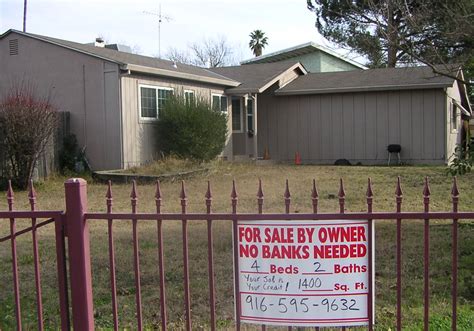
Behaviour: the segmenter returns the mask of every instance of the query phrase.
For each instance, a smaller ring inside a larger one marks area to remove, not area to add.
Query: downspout
[[[118,87],[119,85],[119,111],[120,133],[120,151],[121,165],[121,169],[125,169],[126,166],[124,157],[125,153],[124,149],[125,147],[124,138],[124,134],[123,129],[124,131],[123,114],[124,109],[123,104],[123,92],[122,94],[123,80],[124,76],[130,76],[131,74],[131,70],[127,69],[128,70],[123,70],[123,68],[119,66],[119,71],[118,76],[119,82]],[[120,70],[124,72],[121,75]]]
[[[87,146],[87,111],[86,92],[86,87],[85,74],[86,76],[85,69],[85,65],[83,65],[82,68],[82,76],[83,80],[82,84],[83,92],[83,104],[84,116],[83,129],[84,145],[83,147],[85,151],[85,149]]]

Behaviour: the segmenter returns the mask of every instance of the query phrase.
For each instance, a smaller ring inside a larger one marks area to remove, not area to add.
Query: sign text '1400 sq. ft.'
[[[240,320],[245,322],[272,325],[317,326],[355,326],[368,324],[369,270],[369,254],[368,221],[357,221],[338,220],[334,221],[239,221],[237,235],[238,245],[238,274],[240,306]]]

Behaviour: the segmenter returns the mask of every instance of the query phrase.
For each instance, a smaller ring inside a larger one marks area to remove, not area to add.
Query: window
[[[239,97],[232,97],[232,130],[234,131],[241,132],[242,130],[242,115],[241,98]]]
[[[451,129],[453,130],[457,130],[457,121],[458,123],[457,116],[457,108],[456,104],[452,103],[451,104]]]
[[[154,120],[159,118],[159,112],[163,107],[166,101],[173,92],[173,88],[166,88],[150,86],[141,85],[139,86],[140,94],[140,118],[146,120]]]
[[[253,133],[254,129],[253,124],[253,100],[252,98],[248,98],[247,101],[247,131]]]
[[[187,105],[191,104],[195,102],[195,95],[193,90],[185,90],[184,93],[185,101]]]
[[[227,97],[222,95],[212,94],[212,108],[215,110],[223,112],[227,112]]]

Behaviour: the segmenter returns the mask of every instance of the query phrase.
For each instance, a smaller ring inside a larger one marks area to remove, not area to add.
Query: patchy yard
[[[431,210],[450,210],[451,178],[446,176],[443,167],[369,167],[291,166],[281,165],[256,167],[248,164],[218,163],[206,174],[186,180],[189,212],[205,212],[204,196],[208,179],[211,183],[213,195],[213,212],[230,212],[230,197],[232,178],[236,180],[239,197],[238,210],[244,212],[256,211],[256,197],[258,178],[262,179],[265,198],[264,212],[284,212],[283,194],[285,178],[289,179],[291,196],[291,212],[311,212],[311,182],[314,177],[318,184],[321,212],[337,212],[339,208],[337,196],[339,178],[344,177],[346,196],[346,209],[353,212],[366,210],[365,197],[367,178],[372,177],[374,196],[374,211],[395,211],[395,188],[397,175],[401,175],[403,192],[403,210],[423,211],[422,195],[424,176],[429,176],[431,187]],[[405,221],[403,225],[403,319],[406,328],[416,330],[422,328],[423,308],[423,241],[423,221]],[[394,327],[396,318],[395,229],[395,221],[376,221],[376,317],[377,329],[384,330]],[[431,326],[436,329],[450,329],[450,311],[451,229],[449,221],[431,221]],[[207,271],[207,242],[205,222],[190,222],[189,227],[191,288],[193,329],[207,329],[209,318]],[[135,295],[133,265],[132,226],[130,221],[117,221],[114,227],[117,267],[117,280],[120,327],[135,327]],[[159,288],[157,260],[156,225],[154,221],[139,221],[139,230],[144,323],[150,328],[158,328],[160,319]],[[233,296],[231,227],[229,222],[216,221],[214,225],[215,241],[215,267],[217,286],[217,315],[219,329],[231,329],[233,325]],[[90,221],[92,249],[94,302],[96,326],[107,329],[112,328],[109,282],[107,232],[106,221]],[[183,309],[181,223],[172,221],[165,223],[164,232],[167,295],[169,319],[174,329],[182,329]],[[474,326],[474,221],[460,221],[459,274],[459,330],[471,330]],[[54,227],[46,226],[40,230],[40,253],[42,265],[43,297],[47,329],[56,329],[59,323],[57,303],[54,239]],[[25,329],[36,329],[36,316],[31,235],[23,235],[18,241],[23,316]],[[7,330],[14,328],[14,314],[10,249],[9,242],[0,243],[0,329]],[[56,178],[37,187],[39,209],[64,209],[63,184],[65,178]],[[163,182],[163,212],[180,212],[179,194],[181,186],[176,182]],[[459,179],[460,210],[472,210],[474,206],[474,173]],[[88,189],[89,211],[105,211],[106,185],[90,183]],[[113,185],[114,211],[130,211],[130,185]],[[138,211],[153,212],[155,208],[154,185],[139,185]],[[16,209],[29,208],[26,192],[15,192]],[[0,237],[9,233],[9,220],[0,220]],[[31,221],[19,221],[18,229],[26,228]],[[6,211],[6,199],[1,199],[0,208]]]

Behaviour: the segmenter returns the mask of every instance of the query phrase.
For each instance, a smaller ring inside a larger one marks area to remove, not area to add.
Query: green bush
[[[80,153],[78,144],[76,136],[73,134],[67,134],[63,139],[63,144],[62,148],[59,153],[59,163],[60,169],[62,173],[69,171],[74,172],[76,163],[78,159]]]
[[[464,148],[460,145],[456,145],[455,152],[452,157],[452,161],[448,164],[447,173],[453,176],[459,175],[463,175],[467,173],[471,172],[474,165],[474,141],[472,138],[467,148]]]
[[[159,145],[164,153],[168,154],[174,154],[183,158],[189,158],[201,161],[208,161],[214,159],[224,149],[227,133],[227,115],[217,110],[213,110],[208,102],[202,98],[196,98],[190,102],[186,102],[183,94],[177,94],[169,97],[159,115],[158,127]]]

